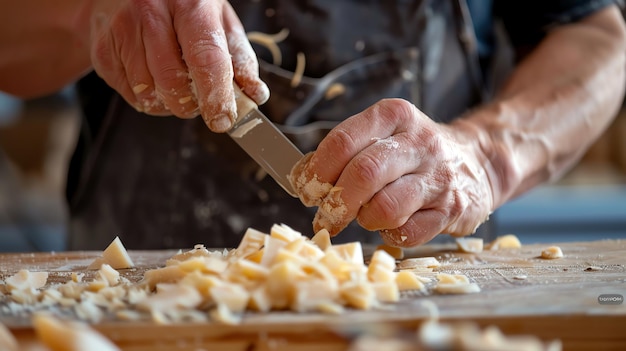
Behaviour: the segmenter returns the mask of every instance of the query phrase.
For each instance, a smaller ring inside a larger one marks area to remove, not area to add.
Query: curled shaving
[[[305,56],[302,52],[298,52],[297,55],[296,67],[290,84],[292,88],[293,88],[297,87],[300,83],[304,74],[305,64]]]
[[[289,34],[289,30],[285,28],[279,32],[275,34],[270,34],[259,32],[251,32],[247,33],[247,37],[249,41],[262,45],[267,48],[270,52],[273,60],[273,64],[280,66],[282,62],[282,55],[280,49],[277,44],[281,42],[286,39]]]
[[[282,63],[282,54],[280,49],[277,44],[286,39],[289,34],[289,30],[284,27],[281,31],[275,34],[270,34],[259,32],[251,32],[247,33],[247,37],[250,42],[254,42],[267,48],[271,52],[273,64],[280,66]],[[291,81],[291,87],[297,87],[300,83],[304,74],[305,64],[305,56],[302,52],[298,52],[296,59],[296,66],[294,74]]]

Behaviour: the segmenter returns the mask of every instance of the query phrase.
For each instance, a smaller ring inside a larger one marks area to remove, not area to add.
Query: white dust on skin
[[[231,60],[212,65],[210,69],[206,68],[190,67],[189,78],[191,83],[190,86],[193,96],[197,97],[198,104],[205,122],[210,125],[211,118],[220,114],[224,114],[230,118],[231,122],[234,122],[236,115],[236,106],[234,94],[229,95],[225,92],[233,90],[226,88],[232,86],[233,77],[232,70]],[[223,32],[215,31],[206,31],[203,36],[207,43],[203,44],[217,49],[228,54],[228,46]],[[201,92],[206,96],[201,96],[198,86],[198,79],[202,78],[202,86],[209,89]],[[197,45],[193,43],[188,43],[191,45]]]
[[[316,231],[324,228],[334,235],[345,227],[345,219],[348,209],[341,196],[343,187],[335,187],[330,183],[320,181],[318,175],[314,173],[311,178],[307,177],[306,167],[308,168],[310,158],[312,154],[308,154],[295,166],[290,178],[293,186],[304,205],[310,207],[315,206],[319,206],[318,212],[316,213],[313,224]],[[391,136],[383,139],[379,138],[373,138],[371,139],[381,150],[379,157],[385,157],[383,150],[387,151],[400,149],[400,143]],[[404,241],[408,238],[404,235],[402,241]]]
[[[396,247],[403,247],[408,246],[406,242],[409,236],[405,235],[399,235],[397,231],[392,231],[389,229],[380,229],[379,233],[384,242],[389,245]]]
[[[319,206],[324,198],[329,193],[333,186],[331,183],[321,182],[317,174],[313,174],[313,178],[308,179],[303,172],[297,179],[296,186],[299,196],[304,205],[310,207],[315,206]]]
[[[308,170],[310,167],[310,160],[313,155],[313,151],[305,155],[293,168],[288,178],[292,186],[295,190],[303,204],[308,207],[319,206],[333,187],[332,183],[322,182],[319,178],[318,174],[314,173],[310,176]]]
[[[168,93],[174,98],[178,97],[177,101],[180,106],[180,108],[185,116],[193,116],[197,114],[197,101],[195,89],[195,85],[193,84],[191,76],[187,70],[180,70],[176,72],[176,79],[183,79],[187,80],[188,84],[187,89],[182,97],[181,91],[174,88],[171,88]],[[157,91],[162,100],[166,100],[161,97],[165,94],[160,91]],[[193,101],[193,104],[188,104],[188,103]],[[188,90],[191,94],[187,93]]]
[[[386,150],[395,150],[400,148],[400,144],[398,141],[394,140],[392,136],[383,139],[379,138],[372,138],[371,140],[376,143],[375,144],[384,146]]]
[[[189,90],[191,91],[191,95],[190,97],[191,99],[194,103],[195,109],[194,113],[199,113],[198,98],[197,87],[190,72],[186,71],[182,71],[177,74],[184,75],[188,78],[189,84]],[[179,103],[183,104],[182,100],[186,98],[187,97],[184,97],[179,100]]]
[[[332,235],[337,233],[344,227],[345,217],[348,211],[348,209],[345,203],[341,197],[342,187],[332,187],[330,191],[320,206],[315,216],[313,223],[315,230],[318,231],[321,229],[327,229]]]
[[[330,183],[321,181],[316,173],[309,177],[307,170],[313,153],[307,153],[294,167],[289,177],[290,182],[304,205],[308,207],[319,206],[319,209],[313,221],[314,228],[317,230],[324,228],[330,231],[328,232],[335,233],[336,225],[341,223],[347,212],[347,207],[341,197],[341,188],[335,187]]]
[[[139,112],[146,113],[151,115],[164,116],[169,114],[168,108],[157,96],[156,92],[153,89],[147,96],[142,99],[132,106]]]
[[[308,207],[319,206],[313,222],[315,230],[326,229],[332,234],[339,232],[345,225],[345,219],[348,209],[341,196],[343,188],[339,187],[335,187],[330,183],[320,181],[318,175],[314,173],[311,178],[307,177],[308,172],[302,170],[307,168],[309,160],[312,154],[308,154],[295,166],[290,179],[296,179],[292,183],[303,204]],[[394,150],[400,148],[400,143],[391,137],[383,139],[377,138],[372,138],[373,142],[387,150]]]

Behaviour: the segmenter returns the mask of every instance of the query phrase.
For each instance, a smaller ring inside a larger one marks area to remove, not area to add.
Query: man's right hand
[[[233,89],[233,80],[258,104],[264,103],[269,97],[269,89],[258,77],[258,63],[240,21],[229,3],[225,0],[203,1],[148,0],[122,1],[101,0],[93,6],[91,20],[91,59],[96,72],[129,103],[138,110],[153,115],[173,115],[183,118],[191,118],[201,114],[208,127],[215,132],[226,132],[231,126],[237,115]]]

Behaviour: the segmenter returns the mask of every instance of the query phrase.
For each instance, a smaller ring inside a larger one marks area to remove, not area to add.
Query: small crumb
[[[453,274],[441,273],[436,276],[438,282],[433,290],[441,294],[463,294],[476,293],[481,291],[480,287],[475,283],[471,283],[468,277],[464,275],[460,274]]]
[[[401,248],[383,244],[376,247],[376,250],[382,250],[386,252],[390,255],[395,259],[403,259],[404,257],[404,252],[402,248]]]
[[[185,96],[187,97],[183,97],[178,100],[179,104],[185,104],[192,100],[192,97],[190,96]]]
[[[340,83],[335,83],[328,87],[328,88],[325,93],[325,99],[327,100],[331,100],[340,95],[344,94],[346,89],[344,85]]]
[[[554,259],[561,258],[564,256],[562,251],[560,247],[556,246],[550,246],[542,251],[541,254],[541,258],[548,259]]]
[[[466,294],[477,293],[481,291],[480,287],[475,283],[438,283],[434,288],[435,291],[440,294]]]
[[[140,84],[135,85],[132,89],[135,94],[138,94],[144,91],[148,88],[148,85],[142,83]]]
[[[525,275],[516,275],[518,276],[514,276],[513,279],[518,280],[526,280],[527,278],[527,276]]]
[[[486,249],[491,250],[506,249],[517,248],[521,248],[522,244],[517,236],[513,234],[506,234],[508,235],[501,236],[497,238],[492,242],[486,245]]]
[[[411,258],[405,259],[398,263],[398,269],[412,269],[420,267],[427,268],[431,268],[438,267],[442,264],[434,257],[422,257],[418,258]]]
[[[479,253],[483,251],[483,238],[457,238],[456,243],[459,250],[464,253]]]
[[[585,271],[601,271],[602,269],[601,267],[595,266],[590,266],[586,268]]]

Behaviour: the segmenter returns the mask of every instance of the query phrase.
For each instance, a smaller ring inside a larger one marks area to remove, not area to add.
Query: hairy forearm
[[[7,1],[0,15],[0,90],[22,97],[34,97],[53,92],[76,79],[90,69],[89,46],[89,14],[92,0],[69,0],[57,1],[37,0]]]
[[[510,199],[543,182],[556,179],[578,161],[585,151],[602,133],[610,123],[620,106],[624,94],[626,41],[621,16],[616,8],[610,8],[593,15],[578,23],[555,29],[516,69],[496,100],[488,106],[458,121],[459,129],[466,131],[466,137],[478,139],[487,167],[487,173],[494,192],[494,209]]]

